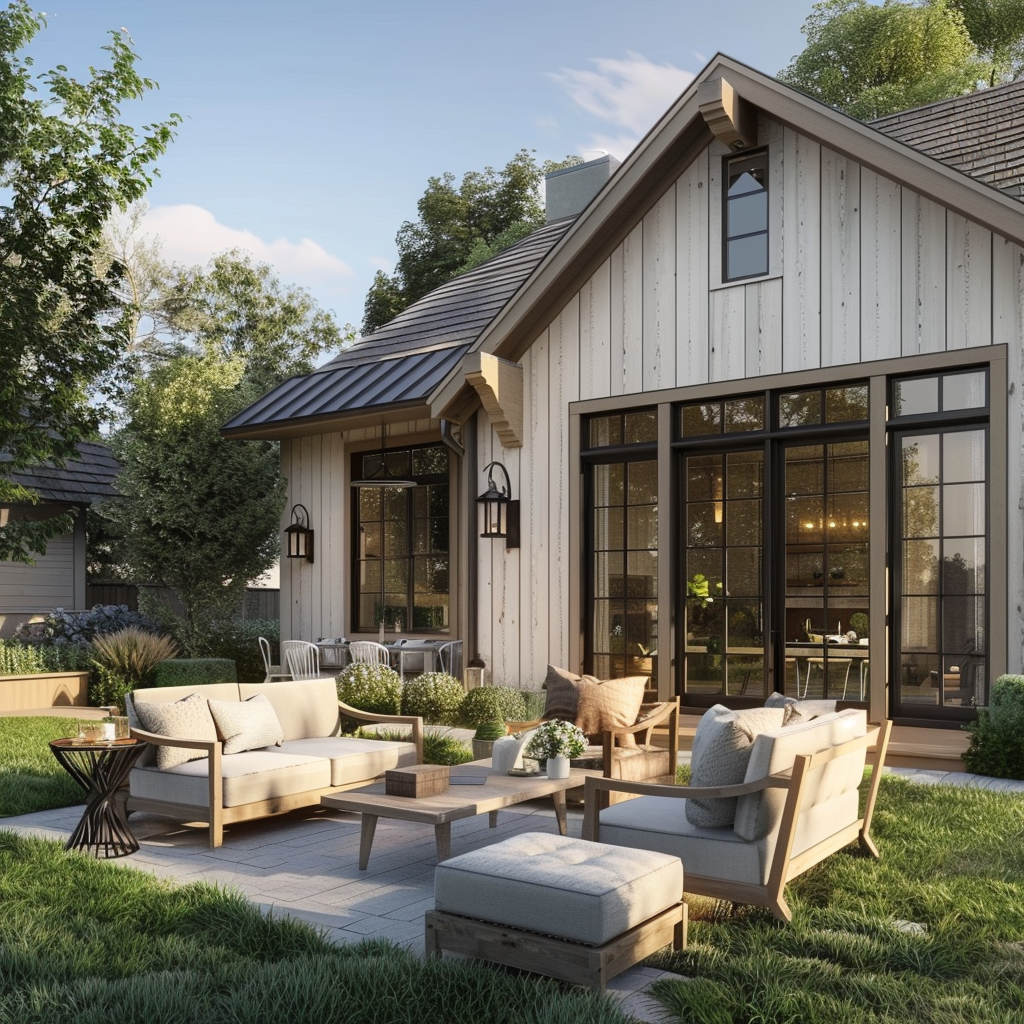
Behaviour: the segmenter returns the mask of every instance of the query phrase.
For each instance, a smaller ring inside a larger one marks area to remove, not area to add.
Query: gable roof
[[[342,419],[354,413],[401,409],[411,412],[421,409],[427,416],[426,400],[453,372],[495,316],[506,306],[521,286],[569,227],[569,220],[548,224],[484,263],[422,297],[388,323],[312,373],[287,380],[227,422],[221,431],[226,437],[279,437],[332,429]]]
[[[388,324],[312,374],[287,381],[224,425],[223,434],[236,437],[283,437],[336,428],[342,423],[374,422],[385,410],[420,411],[425,415],[458,418],[458,411],[474,404],[461,362],[470,352],[483,351],[517,362],[570,295],[584,284],[668,187],[715,137],[698,107],[699,85],[724,77],[742,100],[806,136],[1024,246],[1024,202],[1020,202],[1020,169],[1024,159],[1024,84],[1014,83],[865,124],[724,55],[715,57],[630,154],[579,217],[549,225],[479,267],[424,296]],[[989,157],[996,146],[1002,150],[1004,166]]]
[[[871,127],[1019,200],[1024,199],[1024,80],[941,101],[921,108],[889,115],[870,122]]]
[[[70,460],[62,467],[48,464],[33,467],[30,471],[10,474],[10,480],[32,489],[45,501],[65,503],[75,505],[88,505],[119,496],[115,486],[115,481],[121,469],[119,462],[113,457],[107,447],[99,443],[83,442],[77,446],[79,454],[78,459]]]

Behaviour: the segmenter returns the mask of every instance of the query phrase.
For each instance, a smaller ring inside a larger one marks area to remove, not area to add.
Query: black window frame
[[[770,186],[768,159],[768,147],[755,150],[728,154],[722,158],[722,200],[721,204],[722,230],[721,262],[723,283],[730,283],[764,277],[771,272],[770,231]],[[731,165],[744,161],[751,161],[758,158],[763,158],[765,204],[764,227],[752,232],[745,232],[731,235],[729,231],[729,212],[730,202],[742,198],[738,196],[731,197],[729,193],[730,169]],[[731,274],[729,254],[730,242],[740,239],[757,237],[763,235],[765,239],[765,269],[747,274]]]
[[[448,516],[450,525],[451,513],[451,475],[452,461],[446,445],[439,442],[424,442],[385,448],[386,465],[396,455],[407,455],[407,467],[411,470],[414,464],[414,452],[426,449],[442,449],[448,457],[448,470],[443,473],[429,474],[401,473],[395,475],[415,482],[416,486],[404,488],[400,491],[406,502],[406,519],[405,554],[397,557],[404,558],[409,564],[404,608],[399,614],[390,603],[384,607],[385,627],[388,632],[393,630],[395,616],[400,614],[402,631],[445,636],[451,633],[451,600],[452,596],[451,575],[452,541],[450,527],[448,534],[448,588],[447,593],[448,625],[443,627],[418,625],[415,621],[415,560],[418,556],[414,549],[415,495],[420,488],[443,486],[448,487]],[[353,569],[351,583],[352,612],[350,616],[351,630],[353,634],[377,633],[379,623],[366,624],[360,620],[362,592],[360,588],[360,537],[362,530],[360,503],[361,488],[352,488],[352,528],[351,545]],[[362,461],[377,454],[379,463],[380,448],[354,452],[351,461],[352,480],[365,478]]]

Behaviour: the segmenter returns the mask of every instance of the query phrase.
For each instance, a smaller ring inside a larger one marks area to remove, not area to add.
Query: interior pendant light
[[[409,489],[417,486],[415,481],[391,476],[387,468],[386,451],[386,422],[382,419],[380,460],[378,469],[369,477],[353,480],[350,485],[354,488],[381,488],[388,487]]]

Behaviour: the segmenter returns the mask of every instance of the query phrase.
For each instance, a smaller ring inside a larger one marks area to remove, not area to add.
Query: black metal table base
[[[147,744],[138,741],[105,745],[74,745],[67,740],[50,742],[51,749],[58,761],[87,794],[86,810],[65,847],[69,850],[85,850],[102,859],[125,856],[137,851],[140,845],[128,827],[126,805],[129,773]]]

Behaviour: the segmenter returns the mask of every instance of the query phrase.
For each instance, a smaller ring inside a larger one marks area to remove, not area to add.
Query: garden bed
[[[56,672],[19,675],[0,675],[0,714],[11,712],[55,707],[88,706],[88,672]]]

